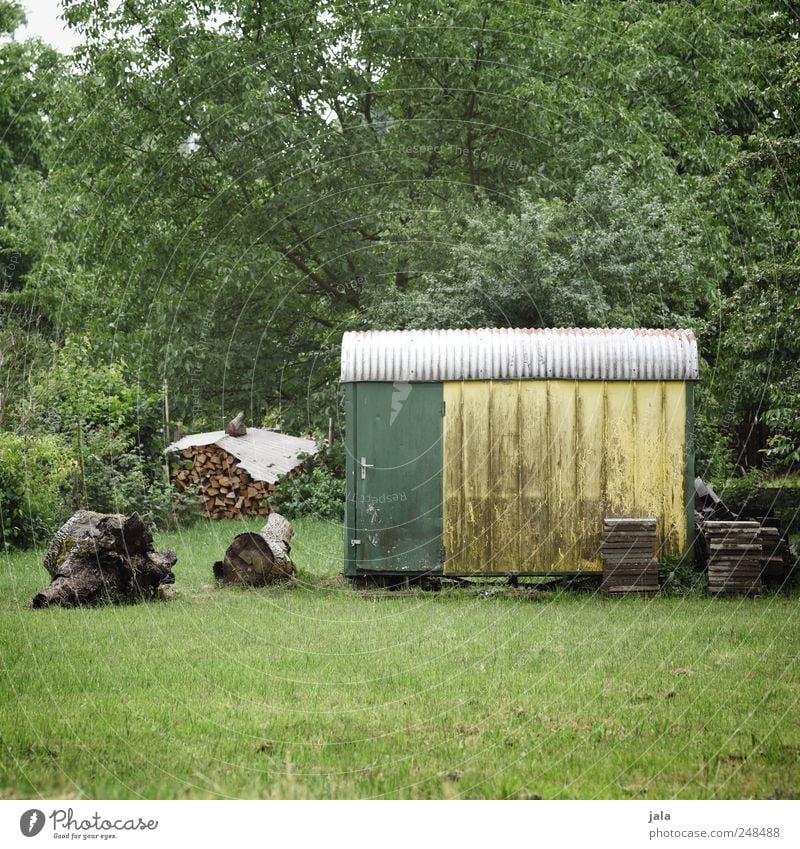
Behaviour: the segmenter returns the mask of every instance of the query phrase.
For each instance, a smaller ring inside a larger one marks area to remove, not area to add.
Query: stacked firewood
[[[619,518],[604,520],[604,530],[600,551],[603,562],[603,575],[601,587],[607,593],[655,593],[659,591],[658,562],[656,558],[657,538],[657,529],[656,520],[651,518]]]
[[[791,558],[788,543],[782,536],[778,528],[762,526],[760,530],[760,539],[762,548],[760,561],[762,582],[779,587],[786,583],[791,571]]]
[[[197,492],[201,498],[202,509],[209,518],[234,518],[244,515],[268,515],[270,511],[266,502],[273,487],[267,482],[254,480],[246,470],[240,467],[234,456],[213,444],[184,449],[179,452],[179,461],[172,471],[173,481],[179,491]]]
[[[708,574],[708,589],[711,594],[739,593],[756,594],[761,590],[761,562],[763,546],[760,535],[761,527],[759,521],[706,521],[702,527],[707,552]]]

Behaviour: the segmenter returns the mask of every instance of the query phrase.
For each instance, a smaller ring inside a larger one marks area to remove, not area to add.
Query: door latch
[[[362,480],[366,479],[366,468],[374,468],[374,464],[366,464],[366,457],[361,457],[361,478]]]

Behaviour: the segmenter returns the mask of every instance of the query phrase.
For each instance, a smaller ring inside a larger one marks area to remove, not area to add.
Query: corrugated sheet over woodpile
[[[231,518],[242,515],[266,515],[270,512],[266,501],[278,478],[295,470],[301,464],[303,456],[317,453],[315,440],[292,436],[261,428],[249,428],[244,436],[232,436],[220,431],[190,435],[170,445],[166,451],[179,459],[172,469],[173,480],[179,491],[196,491],[200,494],[204,511],[210,518]]]
[[[459,380],[549,379],[600,380],[697,380],[699,375],[697,347],[694,335],[690,330],[638,329],[525,329],[498,328],[486,329],[374,331],[344,333],[342,345],[341,381],[433,382]]]

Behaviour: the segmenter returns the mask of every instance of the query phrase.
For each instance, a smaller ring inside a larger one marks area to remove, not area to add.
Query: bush
[[[129,514],[136,511],[153,527],[157,528],[187,524],[197,516],[196,501],[187,493],[177,493],[167,479],[164,466],[157,466],[153,460],[147,458],[141,449],[135,447],[118,453],[87,450],[83,453],[83,468],[81,476],[75,483],[82,488],[73,498],[73,503],[100,512]]]
[[[22,436],[8,432],[0,432],[0,543],[5,547],[45,543],[68,512],[66,501],[67,490],[73,467],[68,446],[61,438],[51,435],[38,435]]]
[[[68,340],[55,354],[54,366],[34,389],[34,415],[30,416],[44,429],[61,435],[75,460],[70,501],[72,511],[83,508],[108,513],[130,513],[136,511],[157,527],[187,516],[186,504],[189,499],[174,494],[167,479],[159,434],[161,427],[160,399],[157,393],[148,393],[138,386],[124,360],[106,361],[94,348],[88,336]]]
[[[675,556],[668,556],[662,559],[659,564],[659,579],[662,591],[669,594],[682,594],[703,590],[707,583],[707,573],[694,571],[693,556],[688,555],[683,557]]]
[[[731,436],[722,430],[719,423],[722,417],[722,413],[719,407],[710,396],[708,392],[698,392],[694,432],[695,456],[695,473],[716,488],[721,488],[726,481],[736,476],[738,471],[733,460],[734,450]]]
[[[341,445],[336,445],[331,449],[324,449],[316,455],[305,458],[301,472],[280,478],[273,492],[272,501],[274,509],[291,519],[309,515],[319,518],[341,521],[344,514],[345,486],[344,450]]]

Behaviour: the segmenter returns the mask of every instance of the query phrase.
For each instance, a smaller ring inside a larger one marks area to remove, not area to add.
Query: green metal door
[[[347,385],[347,509],[345,533],[345,573],[351,575],[363,572],[399,573],[440,571],[442,562],[442,385],[422,383],[353,383]]]

